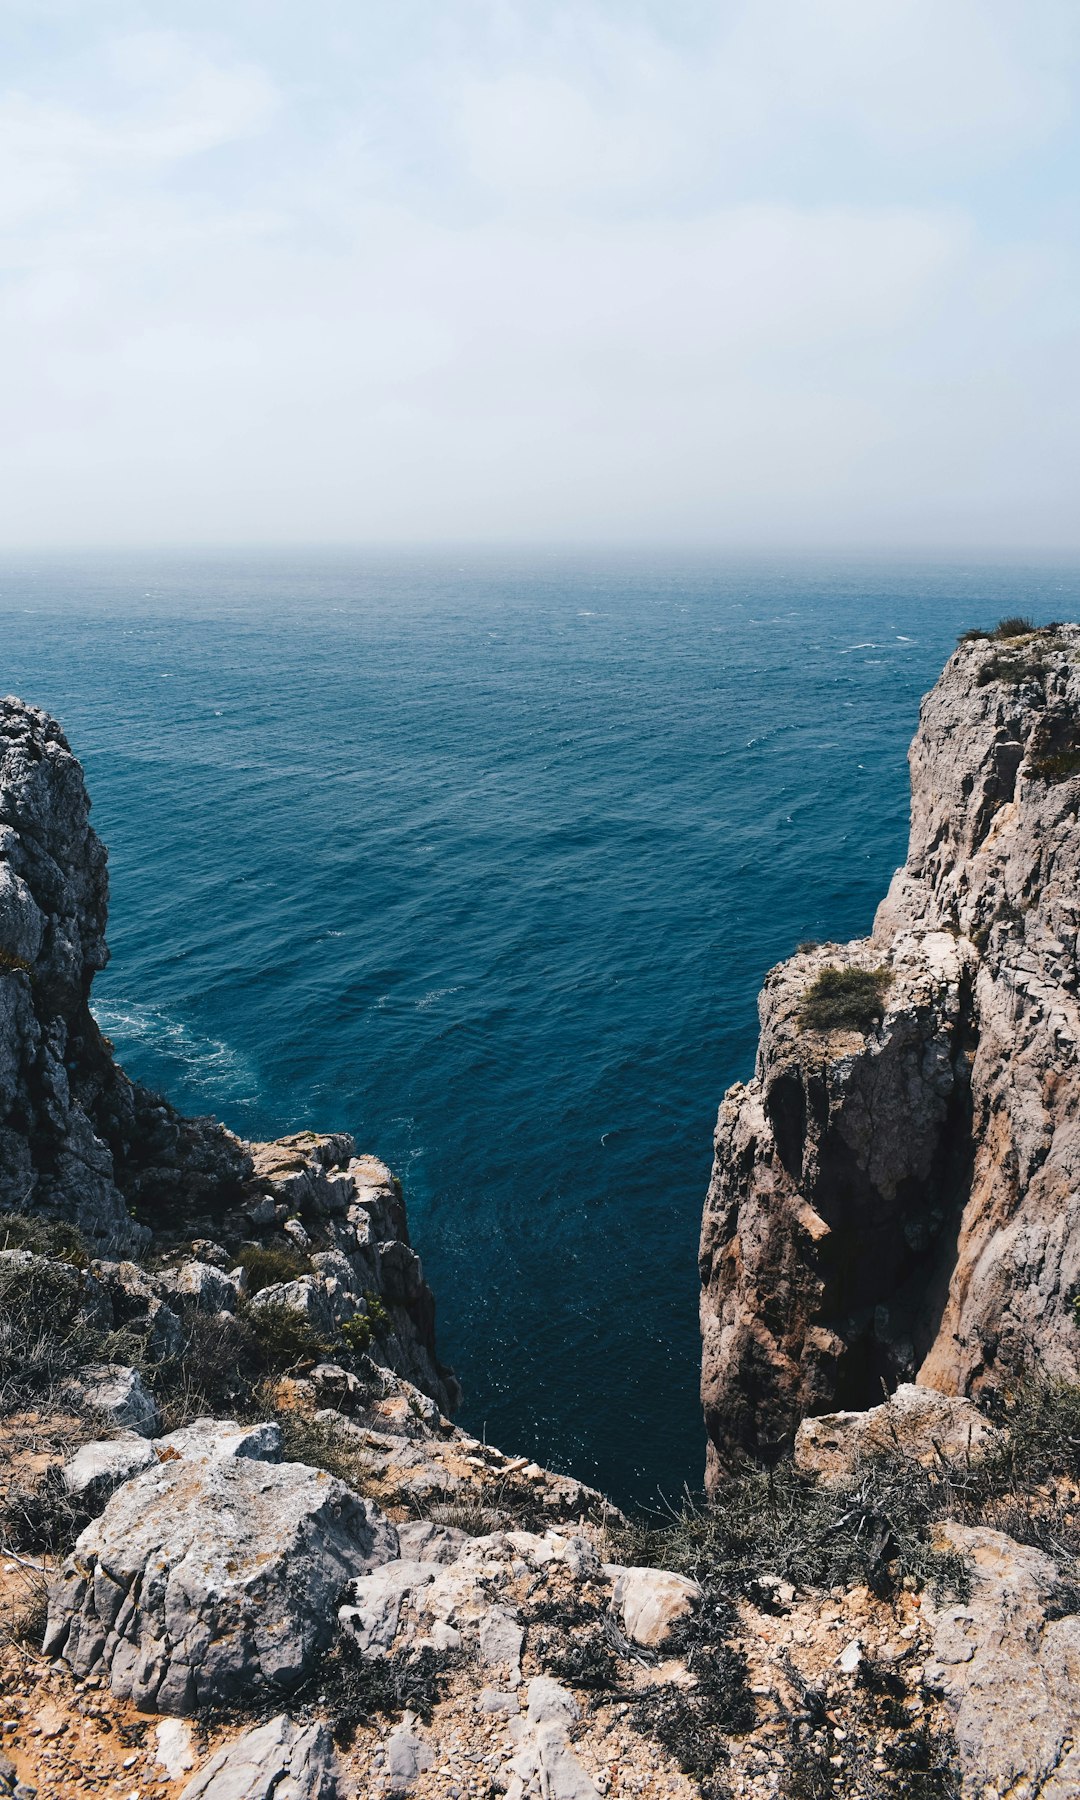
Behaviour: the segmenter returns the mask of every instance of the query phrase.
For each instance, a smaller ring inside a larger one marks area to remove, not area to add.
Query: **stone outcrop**
[[[923,1669],[927,1688],[944,1696],[952,1714],[966,1794],[980,1795],[990,1791],[1024,1800],[1066,1800],[1080,1792],[1080,1617],[1070,1610],[1076,1600],[1050,1557],[995,1530],[949,1523],[943,1530],[943,1545],[963,1555],[971,1573],[971,1593],[962,1604],[927,1600],[924,1609],[931,1638],[930,1655]]]
[[[869,940],[807,947],[767,976],[760,1001],[761,1033],[754,1079],[729,1091],[721,1106],[701,1240],[702,1394],[709,1440],[709,1482],[739,1450],[773,1458],[788,1447],[803,1416],[872,1406],[899,1382],[918,1382],[965,1396],[1004,1385],[1033,1363],[1068,1380],[1080,1374],[1080,1338],[1073,1299],[1080,1290],[1080,1101],[1077,930],[1080,919],[1080,627],[1070,626],[959,646],[924,705],[911,751],[912,803],[909,854],[880,908]],[[812,1030],[802,1010],[823,970],[880,972],[882,1015],[863,1029]]]
[[[435,1356],[434,1301],[409,1237],[400,1187],[377,1158],[358,1156],[349,1135],[302,1132],[272,1143],[245,1144],[214,1119],[184,1119],[166,1100],[126,1078],[95,1023],[89,1006],[93,975],[106,965],[107,855],[89,822],[90,805],[80,765],[56,721],[12,697],[0,701],[0,1209],[73,1224],[98,1262],[94,1274],[108,1292],[116,1326],[136,1328],[157,1360],[184,1354],[184,1314],[235,1312],[246,1290],[232,1267],[243,1245],[295,1250],[305,1266],[296,1279],[254,1295],[257,1304],[290,1306],[331,1344],[344,1323],[376,1313],[370,1353],[451,1412],[459,1397],[457,1383]],[[203,1254],[151,1275],[132,1261],[146,1249],[153,1233],[157,1243],[203,1241]]]
[[[184,1789],[180,1800],[342,1800],[345,1792],[329,1732],[322,1724],[298,1725],[283,1715],[250,1730],[217,1753]]]
[[[161,1444],[154,1465],[123,1484],[83,1534],[51,1593],[45,1652],[62,1656],[78,1677],[106,1674],[113,1693],[146,1710],[182,1713],[262,1692],[285,1694],[300,1682],[333,1634],[335,1600],[349,1579],[397,1555],[397,1534],[379,1510],[325,1472],[299,1464],[276,1465],[236,1444],[237,1430],[227,1434],[207,1423]]]

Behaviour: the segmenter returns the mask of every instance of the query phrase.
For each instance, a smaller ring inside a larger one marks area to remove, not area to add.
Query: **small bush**
[[[283,1412],[277,1416],[282,1431],[284,1459],[291,1462],[300,1462],[321,1469],[343,1481],[356,1492],[365,1493],[369,1487],[374,1467],[369,1457],[347,1430],[328,1420],[318,1420],[293,1412]]]
[[[1040,680],[1045,678],[1047,671],[1045,663],[1037,656],[1013,655],[996,655],[989,658],[980,666],[976,679],[976,685],[981,687],[997,681],[1018,685],[1027,680]]]
[[[1019,615],[1005,617],[1000,620],[994,630],[993,637],[1000,641],[1012,639],[1032,634],[1037,629],[1032,619]]]
[[[0,1214],[0,1250],[26,1250],[36,1255],[66,1263],[79,1270],[88,1267],[89,1257],[85,1242],[76,1227],[65,1222],[53,1221],[18,1213]]]
[[[367,1317],[372,1333],[381,1341],[393,1333],[393,1322],[379,1295],[372,1290],[364,1290],[364,1297],[367,1308]]]
[[[320,1710],[328,1715],[335,1740],[343,1748],[351,1744],[359,1727],[370,1723],[378,1716],[395,1717],[409,1709],[429,1724],[435,1706],[441,1697],[443,1686],[456,1661],[452,1656],[439,1654],[429,1645],[380,1656],[364,1656],[349,1636],[340,1632],[310,1685],[316,1688]]]
[[[13,952],[0,948],[0,973],[25,973],[33,980],[33,966],[30,962]]]
[[[799,1008],[798,1021],[801,1028],[826,1032],[841,1029],[855,1030],[864,1034],[880,1022],[884,1012],[885,997],[893,976],[886,970],[831,965],[823,969],[804,994]]]
[[[351,1352],[358,1355],[366,1353],[371,1345],[373,1335],[371,1323],[366,1316],[359,1314],[341,1324],[340,1331],[341,1337]]]
[[[1067,780],[1080,773],[1080,749],[1073,748],[1063,750],[1032,758],[1029,765],[1032,775],[1051,785]]]
[[[304,1363],[326,1360],[334,1355],[335,1346],[321,1337],[303,1314],[293,1307],[281,1303],[249,1308],[245,1314],[245,1322],[257,1342],[263,1366],[267,1372],[284,1373]]]
[[[237,1265],[244,1269],[248,1278],[248,1292],[253,1295],[267,1287],[294,1281],[303,1275],[311,1272],[312,1266],[310,1259],[295,1247],[275,1247],[258,1244],[251,1244],[243,1246],[236,1257]]]
[[[655,1737],[676,1759],[682,1772],[700,1779],[715,1776],[730,1760],[724,1737],[748,1733],[756,1724],[756,1708],[749,1688],[747,1660],[744,1653],[725,1643],[708,1646],[699,1644],[690,1649],[688,1668],[695,1678],[692,1688],[670,1682],[648,1689],[634,1705],[631,1716],[636,1729]]]

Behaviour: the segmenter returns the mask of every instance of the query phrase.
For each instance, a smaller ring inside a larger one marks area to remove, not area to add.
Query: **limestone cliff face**
[[[214,1119],[185,1119],[163,1098],[127,1079],[89,1012],[92,978],[106,964],[107,854],[89,823],[90,806],[82,770],[57,722],[10,696],[0,701],[0,1212],[26,1212],[75,1224],[105,1271],[156,1242],[201,1238],[210,1259],[202,1278],[212,1287],[213,1269],[246,1242],[297,1253],[305,1272],[258,1295],[259,1302],[288,1305],[326,1338],[369,1307],[368,1294],[381,1299],[380,1336],[372,1352],[450,1411],[457,1398],[457,1383],[435,1358],[434,1302],[409,1239],[400,1189],[376,1158],[355,1157],[352,1138],[305,1133],[270,1145],[246,1145]],[[144,1282],[139,1323],[148,1330],[163,1297]],[[129,1294],[121,1321],[131,1323]]]
[[[1001,1386],[1032,1362],[1075,1380],[1080,1372],[1080,1333],[1073,1301],[1080,1288],[1080,1096],[1077,937],[1080,895],[1080,628],[1067,625],[1008,640],[963,643],[926,699],[910,754],[912,801],[910,846],[866,941],[805,949],[767,975],[760,1001],[761,1037],[754,1078],[731,1089],[721,1105],[701,1241],[702,1394],[709,1440],[708,1480],[714,1484],[734,1450],[780,1454],[804,1415],[872,1405],[899,1382],[912,1379],[954,1394]],[[826,966],[887,970],[884,1017],[867,1032],[807,1030],[798,1022],[802,998]]]

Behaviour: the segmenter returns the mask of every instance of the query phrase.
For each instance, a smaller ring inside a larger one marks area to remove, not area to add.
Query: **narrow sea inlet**
[[[94,983],[95,1012],[126,1067],[189,1112],[216,1112],[239,1133],[271,1137],[301,1127],[346,1128],[402,1175],[415,1239],[439,1304],[440,1348],[465,1383],[464,1424],[495,1442],[638,1502],[700,1482],[705,1444],[697,1404],[697,1233],[717,1105],[727,1084],[749,1073],[756,1039],[755,998],[764,970],[802,940],[864,933],[907,838],[907,751],[921,698],[961,629],[1019,611],[1039,621],[1078,615],[1080,572],[1068,567],[760,562],[659,557],[481,556],[163,556],[6,562],[0,570],[4,689],[59,715],[87,772],[97,829],[111,849],[110,966]]]

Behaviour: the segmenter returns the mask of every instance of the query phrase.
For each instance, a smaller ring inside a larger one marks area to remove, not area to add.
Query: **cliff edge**
[[[1074,1382],[1080,1372],[1080,1101],[1077,936],[1080,889],[1080,627],[1005,621],[995,634],[969,634],[925,700],[910,754],[912,797],[909,852],[878,911],[870,938],[846,944],[807,945],[767,975],[760,999],[760,1040],[754,1078],[729,1090],[721,1105],[701,1238],[702,1395],[709,1442],[707,1480],[713,1488],[740,1450],[771,1459],[791,1445],[800,1418],[841,1408],[866,1409],[903,1381],[967,1396],[1006,1386],[1036,1361],[1051,1375]]]

